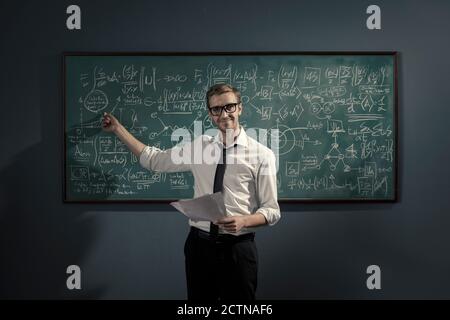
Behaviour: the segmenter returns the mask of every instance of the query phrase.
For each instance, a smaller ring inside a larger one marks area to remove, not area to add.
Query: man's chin
[[[231,125],[229,126],[220,126],[219,128],[222,132],[226,133],[227,130],[233,130],[234,132],[235,128]]]

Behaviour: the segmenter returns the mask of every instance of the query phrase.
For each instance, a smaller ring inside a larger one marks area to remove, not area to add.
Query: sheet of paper
[[[215,222],[220,219],[226,216],[226,212],[222,192],[218,192],[210,195],[207,195],[192,199],[180,200],[175,202],[171,202],[170,204],[193,221],[210,221]]]

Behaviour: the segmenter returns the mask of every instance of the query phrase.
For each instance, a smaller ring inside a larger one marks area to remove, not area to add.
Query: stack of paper
[[[210,195],[207,195],[192,199],[182,200],[169,203],[174,207],[189,218],[194,221],[210,221],[215,222],[222,218],[226,216],[226,213],[223,196],[221,192],[218,192]]]

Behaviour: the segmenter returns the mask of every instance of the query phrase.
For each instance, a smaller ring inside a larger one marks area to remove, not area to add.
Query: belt
[[[235,243],[245,241],[253,241],[255,236],[255,233],[247,233],[242,235],[236,236],[228,234],[223,234],[213,235],[208,232],[202,230],[195,227],[191,227],[190,232],[195,236],[199,238],[211,241],[213,241],[216,243]]]

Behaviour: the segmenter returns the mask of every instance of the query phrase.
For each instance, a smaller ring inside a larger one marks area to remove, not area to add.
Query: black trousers
[[[204,301],[208,302],[225,301],[250,301],[255,300],[255,295],[257,283],[258,255],[256,245],[254,241],[254,234],[237,237],[230,235],[223,236],[219,235],[217,240],[211,240],[208,233],[192,227],[190,232],[186,240],[184,249],[188,296],[188,301]]]

